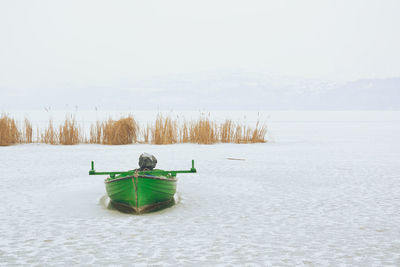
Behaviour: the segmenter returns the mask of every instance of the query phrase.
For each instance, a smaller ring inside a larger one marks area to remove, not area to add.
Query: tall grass
[[[67,117],[64,122],[64,124],[59,126],[59,133],[58,131],[59,142],[57,143],[64,145],[72,145],[81,143],[85,142],[80,128],[77,124],[75,118],[71,117],[69,118]]]
[[[229,143],[266,143],[267,127],[258,120],[254,128],[228,119],[219,124],[208,116],[203,116],[196,120],[184,121],[180,123],[178,119],[174,119],[169,116],[165,116],[158,114],[154,123],[148,123],[144,126],[140,127],[136,120],[130,115],[117,120],[109,119],[105,121],[98,121],[90,126],[90,133],[88,138],[85,137],[83,129],[79,124],[74,117],[66,117],[64,121],[59,126],[55,126],[52,119],[49,120],[47,127],[42,129],[37,128],[36,142],[57,145],[55,144],[70,145],[82,143],[117,145],[138,143],[155,144],[193,143],[202,144]],[[0,145],[3,146],[18,143],[30,143],[35,142],[33,135],[33,128],[28,118],[19,123],[5,115],[0,116]],[[20,129],[17,125],[21,125]]]
[[[56,129],[53,125],[53,120],[51,119],[50,118],[47,128],[44,129],[40,131],[40,141],[41,143],[50,144],[54,145],[59,143],[59,135]]]
[[[221,124],[220,129],[220,141],[223,143],[229,143],[233,142],[235,135],[235,125],[233,121],[231,120],[226,120],[225,122]]]
[[[101,144],[102,142],[102,129],[103,123],[102,123],[98,121],[93,125],[92,123],[90,130],[90,134],[89,143],[96,144]]]
[[[255,128],[252,132],[251,141],[251,143],[263,143],[267,142],[266,138],[267,130],[267,126],[264,124],[260,124],[260,123],[259,119],[256,124]]]
[[[148,143],[150,142],[151,134],[151,126],[148,122],[147,124],[144,128],[143,127],[140,131],[142,138],[141,144],[142,143]]]
[[[178,139],[178,125],[176,120],[174,120],[167,116],[168,117],[163,117],[163,116],[159,114],[156,119],[155,125],[151,128],[152,139],[151,140],[153,144],[172,144],[177,143]]]
[[[112,144],[128,144],[135,143],[137,142],[139,127],[137,123],[132,116],[128,116],[128,117],[117,120],[114,124],[115,132],[113,136],[113,140]]]
[[[179,130],[179,141],[182,143],[189,143],[190,141],[190,134],[191,124],[185,121],[180,125]]]
[[[201,118],[196,121],[192,121],[190,124],[189,133],[189,142],[193,143],[204,144],[213,144],[218,142],[219,140],[218,127],[216,122],[211,120],[208,118]]]
[[[22,137],[20,141],[20,142],[27,143],[32,143],[33,141],[33,128],[31,123],[26,117],[24,120],[24,124],[23,128]]]
[[[130,144],[138,142],[139,132],[139,126],[135,119],[131,116],[127,116],[129,117],[124,117],[118,120],[112,120],[111,118],[104,122],[96,122],[96,124],[91,126],[90,141],[92,143],[114,145]]]
[[[266,139],[267,129],[265,124],[261,125],[259,121],[257,121],[255,128],[248,127],[247,125],[236,124],[231,142],[234,143],[240,144],[241,143],[265,143]]]
[[[11,118],[4,114],[0,116],[0,146],[6,146],[18,143],[20,140],[20,133],[17,127],[15,120]]]

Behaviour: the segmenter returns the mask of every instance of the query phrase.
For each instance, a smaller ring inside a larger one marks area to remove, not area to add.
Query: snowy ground
[[[314,265],[400,266],[400,112],[321,112],[317,113],[281,113],[281,117],[271,117],[269,122],[273,143],[247,145],[222,144],[214,145],[171,145],[161,146],[143,145],[109,146],[94,145],[56,146],[37,144],[0,147],[0,193],[2,200],[0,207],[0,265],[119,265],[191,265],[195,263],[203,265],[248,265],[273,266]],[[188,169],[193,158],[199,174],[183,174],[178,176],[178,204],[159,212],[138,216],[120,213],[107,208],[102,176],[87,176],[91,160],[95,161],[97,170],[123,170],[136,168],[138,156],[143,152],[153,153],[158,159],[158,167],[168,169]],[[246,160],[230,160],[226,158],[238,158]]]

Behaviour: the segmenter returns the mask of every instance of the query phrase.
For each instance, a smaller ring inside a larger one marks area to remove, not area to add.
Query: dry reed
[[[252,133],[251,143],[263,143],[267,142],[266,138],[267,132],[267,127],[265,124],[261,124],[260,126],[260,121],[257,121],[256,126]]]
[[[206,144],[213,144],[218,142],[219,141],[218,134],[218,127],[216,122],[212,121],[208,118],[200,118],[200,119],[191,123],[189,131],[189,139],[191,143]]]
[[[189,126],[192,124],[185,121],[179,128],[179,134],[180,140],[178,140],[182,143],[189,143],[190,141],[190,131],[191,127]]]
[[[126,118],[123,118],[115,122],[114,126],[116,130],[114,139],[115,138],[117,143],[122,144],[127,144],[136,143],[137,141],[137,136],[139,129],[137,122],[134,120],[132,116],[130,116]]]
[[[105,122],[101,123],[97,122],[95,126],[92,126],[92,129],[90,139],[92,141],[95,143],[99,143],[111,145],[116,145],[129,144],[136,143],[138,140],[139,126],[132,116],[127,116],[129,117],[122,118],[116,121],[111,119]]]
[[[90,132],[90,134],[89,143],[96,144],[101,144],[102,142],[102,125],[104,124],[98,121],[93,125],[91,125]]]
[[[28,119],[26,118],[25,117],[24,124],[23,133],[20,142],[27,143],[32,143],[33,141],[33,130],[32,125]]]
[[[165,119],[162,115],[158,114],[156,120],[155,124],[151,129],[152,139],[152,143],[157,144],[170,144],[177,143],[178,139],[178,132],[177,121],[173,120],[169,117],[165,117]]]
[[[6,146],[18,143],[20,140],[20,133],[17,127],[15,120],[11,118],[4,114],[0,117],[0,146]]]
[[[233,142],[235,134],[234,124],[232,120],[226,120],[225,122],[221,124],[220,129],[220,141],[223,143],[229,143]]]
[[[254,129],[241,124],[235,123],[231,120],[227,120],[219,125],[207,117],[203,117],[196,121],[191,121],[189,122],[185,121],[178,126],[179,138],[175,140],[176,132],[175,128],[178,122],[173,121],[169,118],[163,118],[160,114],[157,118],[155,127],[153,127],[152,133],[153,143],[158,144],[171,144],[176,142],[185,143],[214,144],[219,142],[226,143],[261,143],[266,142],[266,125],[260,125],[258,120]],[[165,130],[170,125],[170,129],[175,129],[170,131]]]
[[[158,114],[154,124],[147,123],[142,129],[132,116],[123,117],[118,120],[109,119],[103,122],[99,121],[91,125],[89,139],[85,138],[82,129],[74,118],[66,118],[63,124],[55,128],[52,119],[50,119],[47,127],[43,129],[37,129],[37,141],[48,144],[54,144],[70,145],[84,143],[116,145],[138,143],[169,144],[182,143],[214,144],[219,142],[224,143],[262,143],[266,142],[267,127],[258,120],[255,127],[249,127],[244,124],[236,123],[231,120],[226,120],[220,124],[207,117],[201,117],[197,120],[185,121],[179,124],[177,120],[172,119],[171,117]],[[3,146],[18,143],[33,143],[33,127],[29,120],[25,119],[23,125],[21,122],[21,131],[17,126],[16,121],[3,114],[0,118],[0,145]]]
[[[249,127],[238,124],[236,126],[232,142],[235,143],[265,143],[266,139],[267,129],[265,124],[261,125],[259,121],[258,120],[254,129]]]
[[[68,118],[68,116],[65,120],[63,125],[61,125],[60,124],[58,138],[59,136],[59,144],[66,145],[71,145],[78,144],[84,142],[84,139],[81,133],[80,127],[77,124],[75,118]]]
[[[50,144],[54,145],[59,143],[58,133],[56,129],[54,128],[52,119],[50,119],[49,122],[48,127],[44,129],[44,132],[41,132],[40,135],[40,142],[43,143]]]
[[[141,130],[141,134],[143,137],[143,141],[140,142],[143,143],[149,143],[150,141],[151,125],[149,124],[147,124],[146,127],[145,127]]]

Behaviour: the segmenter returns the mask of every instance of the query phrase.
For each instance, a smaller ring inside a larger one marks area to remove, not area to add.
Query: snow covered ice
[[[147,145],[104,146],[100,145],[55,146],[35,144],[0,147],[0,265],[8,266],[35,265],[173,265],[251,265],[268,266],[321,265],[400,266],[400,112],[310,112],[299,116],[294,113],[281,113],[279,118],[272,116],[268,125],[271,132],[272,141],[268,143],[243,145],[229,144],[206,145],[186,144],[158,146]],[[177,204],[164,210],[139,216],[121,213],[107,207],[107,199],[102,176],[89,176],[90,161],[94,160],[96,170],[126,170],[138,167],[137,159],[143,151],[155,155],[158,160],[157,169],[188,169],[193,158],[198,174],[178,174]],[[240,161],[226,158],[246,159]]]

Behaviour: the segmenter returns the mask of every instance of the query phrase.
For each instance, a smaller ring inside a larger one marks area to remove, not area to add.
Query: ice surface
[[[0,265],[147,265],[261,265],[286,266],[303,265],[350,265],[365,266],[400,265],[400,117],[391,112],[325,113],[321,112],[299,119],[298,115],[286,113],[285,119],[279,120],[272,118],[269,124],[274,141],[266,144],[236,145],[232,144],[202,145],[187,144],[156,146],[146,145],[104,146],[98,145],[56,146],[37,144],[0,147]],[[137,159],[142,152],[154,154],[158,160],[158,169],[189,169],[194,158],[198,174],[178,174],[178,204],[162,211],[138,216],[121,213],[107,208],[103,176],[88,176],[91,160],[95,161],[96,170],[125,170],[137,167]],[[246,159],[240,161],[226,158]]]

